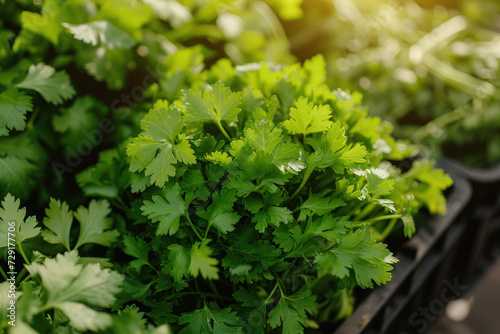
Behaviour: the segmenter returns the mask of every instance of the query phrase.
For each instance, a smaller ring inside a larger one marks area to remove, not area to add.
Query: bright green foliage
[[[306,327],[347,316],[353,309],[350,291],[356,286],[368,288],[388,282],[395,258],[382,242],[394,226],[402,226],[409,237],[416,229],[412,216],[424,205],[430,208],[443,205],[443,198],[438,196],[423,198],[424,194],[439,194],[450,185],[449,178],[432,167],[432,162],[420,160],[404,173],[387,161],[410,157],[414,148],[391,138],[391,128],[379,119],[369,117],[360,105],[360,95],[331,90],[324,83],[324,61],[317,57],[303,64],[281,67],[264,64],[252,64],[234,68],[224,60],[193,78],[186,74],[184,85],[178,86],[179,96],[163,86],[154,93],[158,100],[150,110],[141,123],[142,132],[128,143],[131,177],[141,180],[141,194],[124,204],[132,209],[128,219],[132,235],[125,238],[125,252],[135,258],[122,264],[129,275],[124,303],[134,298],[152,310],[156,319],[168,319],[182,333],[227,332],[260,333],[303,333]],[[180,144],[188,150],[190,159],[184,159],[181,152],[175,151]],[[161,153],[161,149],[169,149],[168,159]]]
[[[217,279],[219,278],[217,265],[218,261],[211,256],[213,251],[207,244],[210,242],[210,239],[206,239],[201,242],[196,242],[191,250],[189,270],[190,274],[196,277],[201,273],[201,276],[206,279]]]
[[[151,112],[142,120],[141,126],[144,131],[127,146],[127,153],[131,158],[130,171],[135,172],[140,172],[145,170],[145,176],[150,176],[152,182],[161,188],[175,173],[176,169],[174,165],[178,163],[191,164],[195,163],[195,159],[194,152],[186,135],[181,133],[185,127],[179,110],[174,108],[168,109],[155,109]]]
[[[213,86],[213,90],[190,90],[184,93],[183,101],[186,108],[185,117],[186,122],[208,122],[210,121],[219,124],[223,121],[230,122],[236,122],[238,113],[242,110],[239,107],[241,100],[241,93],[234,93],[230,91],[230,89],[219,82]]]
[[[308,99],[304,97],[300,97],[297,101],[294,108],[290,108],[290,120],[286,120],[283,124],[288,131],[292,134],[302,134],[306,135],[312,133],[321,132],[325,131],[333,124],[331,120],[331,111],[329,105],[314,106],[312,102],[308,103]]]

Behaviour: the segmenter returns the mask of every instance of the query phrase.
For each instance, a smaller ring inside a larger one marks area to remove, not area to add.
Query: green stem
[[[300,192],[307,182],[312,173],[316,167],[314,164],[313,165],[309,165],[305,173],[302,181],[298,188],[296,190],[289,199],[289,201],[292,199]]]
[[[377,207],[377,204],[372,202],[368,202],[364,204],[371,203],[365,207],[355,218],[354,220],[356,221],[360,221],[361,220],[369,214],[370,214],[375,207]]]
[[[391,215],[388,215],[375,217],[367,220],[362,221],[358,221],[354,222],[353,227],[360,227],[364,224],[370,224],[379,221],[389,219],[397,219],[401,217],[401,214],[395,214]]]
[[[186,217],[189,224],[194,232],[201,241],[205,240],[204,239],[198,231],[195,226],[192,222],[190,218],[188,213],[187,212],[184,216]],[[208,228],[207,231],[208,233]]]
[[[20,242],[19,241],[18,246],[20,253],[22,256],[25,262],[29,265],[31,265],[30,261],[27,258]]]
[[[220,121],[218,121],[217,124],[219,128],[228,141],[231,142],[231,138],[222,125]]]
[[[379,241],[384,241],[385,239],[390,233],[393,229],[398,219],[397,218],[393,218],[390,222],[386,227],[379,237],[378,240]]]
[[[3,276],[6,281],[8,278],[6,274],[3,269],[3,268],[0,267],[0,272],[2,276]]]
[[[462,108],[459,108],[440,116],[429,122],[425,126],[421,126],[411,137],[411,142],[419,143],[434,132],[437,129],[441,129],[451,124],[464,118],[466,114],[465,110]]]

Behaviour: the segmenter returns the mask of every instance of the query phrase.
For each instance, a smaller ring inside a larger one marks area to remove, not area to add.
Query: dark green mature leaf
[[[207,220],[210,226],[215,226],[219,232],[223,235],[236,229],[234,225],[240,220],[240,215],[233,211],[233,205],[237,199],[235,190],[225,190],[225,189],[220,192],[212,194],[212,199],[213,203],[205,210],[199,210],[196,214],[200,217]]]
[[[0,234],[0,248],[7,247],[8,243],[20,245],[25,240],[37,236],[40,232],[40,227],[37,227],[37,222],[35,217],[33,216],[26,218],[26,208],[20,208],[20,200],[8,193],[1,203],[3,208],[0,208],[0,223],[1,227]],[[11,227],[14,235],[8,235],[9,231]]]
[[[315,302],[316,298],[308,288],[304,287],[292,295],[287,296],[282,293],[280,300],[276,307],[269,312],[269,318],[268,322],[273,329],[281,325],[283,333],[304,333],[304,327],[307,327],[307,322],[308,318],[306,313],[313,314],[319,305]]]
[[[148,244],[142,239],[138,237],[136,238],[132,236],[126,235],[124,237],[124,247],[123,251],[127,254],[136,258],[136,260],[131,261],[128,265],[135,270],[140,273],[141,272],[141,268],[145,265],[152,267],[148,259],[148,255],[149,251]]]
[[[76,249],[87,243],[93,243],[105,246],[110,246],[113,242],[117,240],[119,233],[117,230],[109,230],[113,224],[112,218],[107,217],[111,212],[108,201],[104,200],[92,200],[89,204],[88,209],[82,206],[80,206],[74,214],[75,218],[80,222],[80,231],[75,248]]]
[[[153,202],[145,200],[141,209],[146,216],[154,222],[160,222],[156,232],[156,235],[163,235],[168,234],[173,235],[178,231],[180,223],[180,217],[185,214],[186,214],[187,206],[181,196],[179,184],[175,183],[176,184],[171,184],[164,188],[162,192],[162,196],[156,195],[152,197]]]
[[[70,235],[73,218],[73,213],[65,202],[61,202],[52,198],[49,204],[49,208],[45,212],[46,216],[43,221],[43,223],[48,230],[43,230],[42,235],[47,242],[54,244],[62,244],[67,250],[71,250],[70,241]]]
[[[32,111],[33,106],[32,105],[30,96],[26,96],[23,92],[18,91],[14,86],[0,93],[0,108],[2,111],[0,114],[0,136],[8,135],[10,130],[24,130],[26,123],[26,114],[28,111]]]
[[[234,313],[231,308],[219,309],[217,308],[216,304],[212,303],[210,305],[206,305],[202,308],[191,312],[182,314],[179,320],[179,325],[187,325],[178,333],[183,334],[195,334],[193,333],[208,334],[210,333],[217,334],[233,333],[238,334],[244,333],[242,329],[239,325],[239,319],[235,311]]]
[[[342,278],[347,287],[351,287],[358,285],[363,288],[373,288],[373,282],[379,284],[384,284],[391,279],[390,271],[393,267],[388,263],[394,263],[394,259],[389,251],[384,244],[371,240],[368,228],[363,228],[345,235],[335,247],[328,251],[316,256],[315,261],[318,265],[318,270],[329,270],[333,276]]]

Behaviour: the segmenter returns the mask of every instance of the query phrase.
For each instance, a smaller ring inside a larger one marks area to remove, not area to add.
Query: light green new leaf
[[[71,250],[70,245],[70,233],[73,220],[73,213],[65,202],[61,202],[52,198],[51,199],[49,206],[45,211],[47,217],[44,218],[43,223],[49,230],[43,230],[41,233],[45,241],[54,244],[62,244],[67,250]]]
[[[162,187],[175,173],[176,169],[174,165],[177,163],[192,164],[196,162],[195,155],[185,134],[181,134],[184,126],[179,110],[175,108],[160,108],[150,110],[141,122],[142,133],[131,142],[127,147],[127,155],[131,157],[130,171],[135,172],[139,172],[145,170],[145,175],[151,177],[151,183],[155,183],[158,187]]]
[[[70,325],[75,329],[81,331],[97,331],[105,328],[110,326],[113,322],[111,317],[109,314],[102,312],[98,312],[80,303],[74,302],[62,302],[57,304],[57,308],[62,311],[63,311],[70,321]]]
[[[104,200],[92,200],[87,208],[80,206],[74,215],[80,224],[80,231],[77,243],[74,249],[78,248],[82,245],[88,243],[93,243],[105,246],[109,246],[118,239],[119,233],[117,230],[108,230],[112,225],[112,219],[106,217],[111,212],[108,201]]]
[[[115,295],[120,292],[123,281],[123,276],[108,269],[102,269],[99,264],[89,264],[85,265],[77,264],[79,259],[77,252],[73,251],[59,254],[53,259],[47,258],[42,264],[34,263],[26,267],[31,275],[40,277],[46,302],[46,307],[57,308],[64,312],[70,320],[70,324],[75,328],[82,331],[103,329],[112,323],[111,315],[95,311],[87,306],[104,307],[109,307],[113,305],[116,299]]]
[[[26,114],[28,111],[32,111],[31,97],[24,94],[23,92],[19,92],[17,88],[12,87],[0,93],[0,110],[3,110],[0,113],[0,136],[8,135],[10,130],[24,130],[26,123]]]
[[[75,91],[71,84],[68,74],[64,71],[56,72],[56,70],[50,66],[40,63],[36,65],[31,65],[28,74],[24,80],[16,85],[17,88],[31,89],[36,91],[41,94],[46,101],[53,104],[60,104],[69,99],[75,95]]]
[[[218,260],[210,256],[213,252],[211,248],[207,244],[212,240],[206,239],[201,242],[196,242],[193,246],[191,252],[191,256],[189,268],[189,272],[196,278],[201,272],[202,278],[211,280],[213,279],[217,280],[219,278],[217,264],[218,264]]]
[[[111,23],[105,20],[99,20],[84,24],[75,25],[67,23],[62,23],[63,26],[68,29],[73,34],[75,39],[83,41],[85,43],[95,46],[100,44],[111,50],[116,49],[127,49],[132,47],[135,43],[134,39],[130,36],[117,28]]]
[[[292,134],[302,134],[306,135],[312,133],[322,132],[327,130],[333,123],[330,119],[331,117],[330,105],[321,105],[319,106],[315,105],[311,102],[308,103],[308,99],[305,97],[299,97],[294,107],[290,108],[290,119],[283,122],[283,124],[288,131]]]
[[[40,227],[37,227],[37,222],[35,217],[31,216],[25,219],[26,213],[26,208],[20,208],[20,200],[8,193],[2,202],[2,208],[0,208],[0,248],[8,246],[8,237],[12,238],[11,243],[16,242],[19,247],[23,241],[37,236],[40,232]],[[13,232],[8,231],[13,222],[15,226],[12,226]],[[8,235],[9,232],[14,234],[16,236]]]
[[[186,213],[187,207],[180,193],[180,187],[178,183],[165,186],[162,191],[162,196],[156,195],[152,197],[152,201],[145,200],[144,204],[141,208],[145,216],[154,222],[160,222],[156,232],[156,235],[164,235],[168,234],[173,235],[178,231],[180,223],[180,217]]]
[[[237,122],[237,116],[241,110],[239,107],[241,103],[241,92],[233,92],[221,82],[217,82],[213,87],[209,87],[202,91],[198,89],[192,89],[184,92],[182,99],[186,108],[185,117],[186,122],[203,122],[212,121],[219,125],[221,121],[233,122]]]

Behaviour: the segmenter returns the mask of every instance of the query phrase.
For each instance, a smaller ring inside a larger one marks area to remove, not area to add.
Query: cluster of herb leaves
[[[334,84],[344,88],[362,92],[371,113],[394,123],[396,137],[410,139],[421,146],[432,158],[452,157],[475,167],[488,167],[500,161],[500,138],[498,134],[500,126],[499,101],[500,54],[495,45],[500,37],[498,21],[493,19],[500,10],[499,4],[492,1],[458,1],[445,4],[461,7],[462,12],[452,8],[436,7],[436,1],[428,9],[418,5],[426,1],[408,1],[403,4],[375,1],[313,0],[305,9],[302,20],[289,22],[285,27],[291,41],[292,52],[302,60],[316,53],[324,54],[329,64],[329,76]]]
[[[235,1],[178,1],[170,0],[114,1],[49,0],[41,2],[17,0],[13,1],[0,1],[0,106],[2,110],[0,117],[0,197],[9,191],[24,199],[37,190],[42,202],[48,202],[51,193],[63,194],[65,185],[70,182],[65,174],[71,174],[81,166],[81,156],[87,156],[97,145],[114,146],[132,134],[135,128],[133,120],[121,118],[111,113],[106,104],[114,107],[113,100],[120,96],[109,91],[123,89],[134,83],[134,79],[148,73],[152,76],[176,66],[169,57],[178,52],[183,57],[196,56],[184,46],[196,44],[195,49],[212,61],[225,56],[237,63],[267,59],[280,62],[290,62],[293,58],[287,51],[288,43],[270,6],[284,19],[296,18],[301,13],[297,3],[273,1],[257,5]],[[102,133],[94,134],[107,123],[110,118],[119,129],[114,136],[107,136],[102,143]],[[44,173],[59,181],[44,184],[42,189],[38,189]],[[174,70],[173,79],[182,81],[182,74]],[[203,67],[198,57],[198,66]],[[73,100],[77,90],[79,95]],[[149,81],[143,84],[146,89]]]
[[[305,327],[315,327],[349,315],[353,307],[351,294],[354,287],[370,288],[390,281],[392,264],[397,261],[381,241],[398,225],[409,238],[416,231],[412,216],[423,206],[433,213],[445,213],[445,199],[442,193],[453,181],[429,160],[417,160],[404,172],[388,161],[400,161],[415,154],[414,146],[393,140],[391,125],[374,116],[369,118],[358,93],[350,95],[340,90],[331,90],[326,84],[324,57],[317,56],[301,65],[280,66],[258,63],[234,67],[224,59],[172,91],[164,90],[157,83],[150,88],[151,108],[141,122],[142,133],[115,149],[103,152],[97,164],[78,175],[77,179],[85,195],[109,198],[123,214],[123,252],[133,260],[114,259],[126,276],[120,303],[137,305],[157,326],[168,322],[182,333],[232,332],[261,333],[267,332],[302,333]],[[129,165],[120,163],[128,158]]]
[[[0,332],[5,333],[5,328],[10,328],[9,333],[29,334],[33,333],[102,331],[108,333],[131,333],[137,327],[141,333],[167,334],[169,329],[166,325],[156,328],[144,326],[143,314],[136,307],[127,307],[114,315],[102,311],[116,304],[117,295],[122,289],[124,279],[123,275],[109,269],[113,265],[105,258],[87,256],[80,258],[79,253],[89,252],[85,248],[93,244],[109,246],[116,241],[119,235],[118,231],[111,228],[113,223],[109,216],[111,211],[107,200],[91,201],[88,207],[80,206],[75,212],[71,211],[66,203],[52,199],[41,225],[34,216],[26,217],[26,209],[20,207],[20,200],[8,193],[1,203],[0,210],[0,249],[8,251],[8,267],[2,267],[1,273],[5,281],[0,284],[2,296],[0,300],[2,321],[0,325]],[[79,234],[74,236],[74,221],[75,217],[79,226]],[[15,312],[10,312],[12,301],[15,294]],[[23,259],[25,264],[21,270]]]
[[[414,214],[424,206],[433,214],[445,212],[444,189],[451,185],[451,179],[427,160],[400,162],[416,153],[415,147],[393,139],[391,123],[367,115],[359,93],[350,94],[326,86],[325,60],[319,55],[302,64],[283,66],[270,62],[231,65],[264,59],[290,62],[279,24],[271,27],[265,22],[278,22],[266,3],[284,19],[298,18],[300,1],[269,0],[265,2],[145,0],[141,1],[90,0],[47,0],[40,5],[26,0],[0,1],[0,108],[0,198],[4,198],[0,210],[0,253],[10,255],[15,246],[16,264],[26,263],[17,276],[17,324],[9,332],[169,333],[171,328],[182,333],[225,332],[298,332],[346,317],[353,311],[353,287],[370,288],[388,282],[395,259],[382,241],[397,227],[409,238],[415,232]],[[155,84],[141,82],[141,95],[133,104],[121,99],[118,107],[110,90],[121,89],[144,71],[154,76]],[[91,161],[86,152],[103,141],[111,149],[100,152],[97,164],[73,175]],[[48,202],[41,224],[19,204],[37,191],[27,210],[36,213]],[[66,154],[72,162],[48,170],[46,163],[60,159]],[[71,211],[85,200],[72,186],[73,178],[90,202]],[[110,121],[116,132],[93,132]],[[98,98],[106,95],[115,114]],[[9,283],[1,283],[0,291],[9,291]],[[8,300],[1,298],[0,305],[4,313]],[[55,168],[66,177],[56,178]],[[2,320],[0,332],[9,325]],[[204,68],[222,56],[226,58]]]

